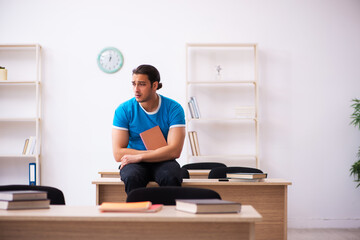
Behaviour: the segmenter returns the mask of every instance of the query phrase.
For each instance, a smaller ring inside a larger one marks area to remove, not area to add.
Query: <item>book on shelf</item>
[[[197,152],[197,156],[200,156],[200,150],[199,143],[197,135],[197,132],[195,131],[193,131],[194,142],[196,151]]]
[[[23,200],[42,200],[47,199],[47,193],[46,191],[30,190],[15,190],[11,191],[0,191],[0,200],[12,201]]]
[[[50,207],[50,200],[48,199],[41,199],[39,200],[22,200],[12,201],[0,200],[0,209],[10,210],[29,209],[46,209]]]
[[[163,206],[162,204],[153,204],[149,201],[143,201],[141,202],[104,202],[99,206],[99,210],[103,212],[156,212],[161,210]]]
[[[267,173],[227,173],[226,176],[227,178],[236,179],[238,178],[243,179],[262,179],[267,178]]]
[[[191,117],[192,118],[194,118],[199,119],[200,117],[200,112],[199,107],[197,102],[196,97],[190,97],[190,100],[188,102],[189,109]]]
[[[36,163],[29,163],[29,185],[36,185]]]
[[[176,202],[176,210],[193,213],[236,213],[241,211],[241,203],[236,202],[217,199],[177,199]]]
[[[195,114],[196,118],[200,118],[201,116],[199,106],[197,100],[198,99],[194,96],[190,97],[190,98],[194,106]]]
[[[26,155],[33,155],[35,151],[36,143],[36,137],[34,136],[30,136],[28,140],[27,138],[25,141],[24,149],[23,150],[23,154]]]
[[[25,139],[25,141],[22,154],[25,155],[26,153],[29,141],[29,139]]]
[[[154,150],[167,145],[167,143],[163,135],[159,126],[156,126],[141,133],[140,132],[140,136],[147,150]]]
[[[197,133],[194,131],[189,131],[188,133],[190,145],[191,147],[193,157],[194,156],[200,156],[199,144],[197,136]]]
[[[191,118],[195,118],[194,108],[192,103],[191,102],[190,100],[188,103],[188,106]]]

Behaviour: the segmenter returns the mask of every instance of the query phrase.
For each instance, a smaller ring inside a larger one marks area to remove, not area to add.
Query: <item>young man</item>
[[[180,104],[171,99],[158,94],[155,92],[163,86],[160,82],[160,75],[157,69],[150,65],[141,65],[133,70],[132,80],[133,90],[135,97],[121,104],[115,111],[113,123],[112,138],[113,154],[116,161],[121,163],[120,170],[121,179],[125,184],[125,190],[127,194],[134,189],[142,187],[146,187],[149,181],[155,181],[161,186],[181,186],[182,181],[179,164],[174,160],[179,157],[183,147],[185,136],[185,118],[184,111]],[[167,146],[162,147],[155,150],[146,150],[146,149],[139,134],[158,125],[167,141]]]

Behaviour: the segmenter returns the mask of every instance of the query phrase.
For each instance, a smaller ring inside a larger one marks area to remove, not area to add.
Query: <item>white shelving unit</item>
[[[187,158],[189,162],[216,161],[223,162],[230,166],[247,166],[259,168],[259,135],[258,112],[258,84],[257,61],[257,44],[198,44],[188,43],[186,46],[186,97],[188,102],[191,97],[195,97],[199,107],[200,117],[196,118],[191,117],[189,106],[187,106],[186,115],[187,131],[195,131],[197,134],[200,154],[196,156],[193,155],[189,144]]]
[[[0,177],[1,183],[12,184],[22,184],[29,183],[29,172],[28,167],[31,162],[36,163],[36,185],[40,184],[41,129],[41,46],[38,44],[0,44],[0,65],[7,68],[8,73],[7,80],[0,80],[0,155],[1,175],[4,177]],[[35,136],[36,142],[34,153],[30,155],[22,155],[25,140],[31,136]],[[6,176],[6,172],[12,172],[11,176]],[[16,180],[12,177],[17,174]],[[13,170],[6,169],[11,167]],[[10,180],[6,181],[6,177]],[[20,175],[17,169],[21,172]]]

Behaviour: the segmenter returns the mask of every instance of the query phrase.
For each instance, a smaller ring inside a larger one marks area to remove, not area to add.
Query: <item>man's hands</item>
[[[121,158],[120,162],[121,162],[120,170],[121,169],[128,164],[141,162],[141,154],[138,154],[134,155],[125,155]]]

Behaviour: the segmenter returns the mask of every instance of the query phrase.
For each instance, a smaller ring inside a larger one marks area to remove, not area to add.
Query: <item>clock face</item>
[[[121,68],[123,64],[123,56],[121,52],[117,49],[112,47],[109,47],[104,49],[99,53],[97,61],[98,63],[99,68],[103,71],[107,73],[114,73],[121,69]]]

